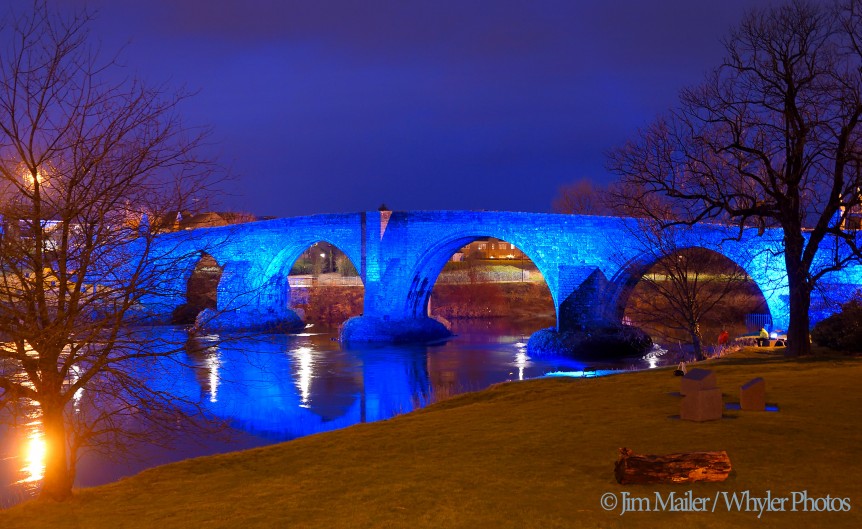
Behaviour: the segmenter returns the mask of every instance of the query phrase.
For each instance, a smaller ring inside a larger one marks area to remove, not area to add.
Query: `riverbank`
[[[489,318],[508,318],[516,320],[541,320],[537,328],[554,324],[555,312],[552,298],[544,283],[527,282],[519,283],[487,283],[441,284],[435,286],[431,301],[432,315],[447,320]],[[317,286],[309,289],[297,289],[300,302],[295,302],[292,308],[300,310],[306,322],[336,329],[349,318],[362,313],[364,289],[360,286]]]
[[[431,302],[431,314],[449,320],[460,319],[501,318],[542,320],[547,321],[549,325],[553,325],[556,317],[553,300],[545,283],[525,282],[495,283],[494,282],[469,284],[441,284],[435,285]]]
[[[0,513],[2,527],[162,527],[511,527],[786,527],[792,525],[858,527],[862,521],[862,487],[857,483],[862,464],[854,453],[862,443],[862,394],[857,389],[862,376],[862,359],[837,357],[785,360],[780,350],[752,349],[710,363],[728,402],[736,401],[739,386],[756,375],[767,381],[767,400],[778,405],[779,412],[747,413],[729,410],[720,422],[688,423],[673,417],[679,413],[679,380],[666,369],[589,379],[545,379],[499,385],[480,392],[463,395],[388,421],[360,425],[264,448],[191,460],[156,468],[111,485],[77,491],[74,499],[61,505],[34,501]],[[717,493],[749,491],[751,497],[784,496],[805,490],[811,498],[848,497],[853,510],[836,513],[774,512],[728,512],[722,503],[714,512],[607,512],[600,507],[600,498],[606,493],[648,496],[691,493],[695,497],[715,498]],[[645,454],[726,449],[735,468],[727,483],[622,487],[613,480],[613,466],[619,446]]]

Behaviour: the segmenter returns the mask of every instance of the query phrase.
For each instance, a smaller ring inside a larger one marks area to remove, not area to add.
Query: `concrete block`
[[[685,420],[701,422],[721,419],[724,407],[722,397],[721,390],[717,388],[703,389],[686,394],[682,401],[680,417]]]
[[[745,411],[765,411],[766,398],[765,395],[766,386],[763,378],[758,377],[749,381],[740,387],[740,408]]]
[[[681,386],[680,393],[683,395],[688,395],[691,393],[702,390],[714,388],[717,386],[715,374],[712,371],[698,368],[695,368],[688,371],[686,375],[681,380]]]

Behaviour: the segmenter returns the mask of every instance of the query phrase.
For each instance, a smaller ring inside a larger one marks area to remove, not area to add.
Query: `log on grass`
[[[621,484],[654,483],[687,483],[700,481],[715,482],[725,481],[732,469],[730,459],[725,451],[717,451],[682,453],[663,455],[649,455],[637,454],[626,448],[621,448],[619,458],[615,465],[615,478]]]

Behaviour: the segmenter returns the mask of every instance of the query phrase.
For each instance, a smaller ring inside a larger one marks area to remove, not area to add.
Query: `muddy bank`
[[[351,317],[360,315],[363,311],[364,288],[360,286],[317,286],[306,289],[293,289],[291,293],[294,299],[290,307],[300,313],[306,322],[326,327],[338,327]]]
[[[555,316],[553,301],[547,287],[542,283],[484,283],[453,285],[435,285],[431,300],[431,314],[448,320],[459,319],[492,318],[535,319],[549,319],[553,324]]]
[[[449,320],[489,318],[531,319],[546,320],[553,325],[555,313],[551,296],[544,284],[528,283],[479,283],[455,285],[436,285],[431,298],[431,315]],[[349,318],[363,313],[364,287],[334,286],[318,286],[306,289],[296,289],[291,293],[296,297],[291,307],[304,316],[306,322],[328,327],[338,327]]]

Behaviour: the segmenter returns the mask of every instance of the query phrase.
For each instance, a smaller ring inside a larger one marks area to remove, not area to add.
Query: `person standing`
[[[726,330],[722,330],[718,336],[717,343],[716,353],[719,355],[723,354],[729,340],[729,334]]]

